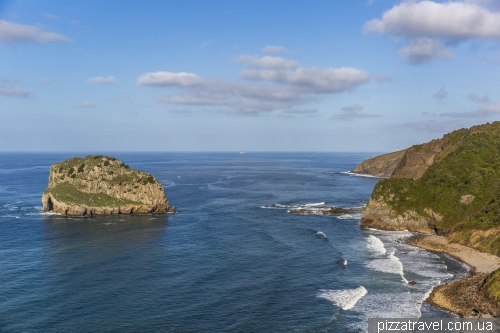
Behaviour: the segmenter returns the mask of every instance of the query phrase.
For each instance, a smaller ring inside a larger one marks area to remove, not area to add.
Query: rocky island
[[[42,197],[43,208],[44,212],[53,212],[69,216],[103,215],[108,214],[133,214],[164,213],[169,211],[169,202],[162,186],[155,177],[145,172],[133,170],[127,165],[114,158],[100,155],[98,156],[90,155],[83,158],[75,157],[52,165],[50,169],[49,184]],[[170,211],[176,211],[174,207]]]
[[[500,315],[500,261],[498,257],[500,253],[500,122],[494,122],[452,132],[437,140],[411,147],[405,151],[396,166],[386,163],[391,178],[380,181],[376,184],[360,222],[360,226],[389,230],[406,230],[432,234],[432,236],[411,241],[410,244],[434,251],[444,252],[469,264],[473,269],[473,277],[436,288],[430,296],[429,302],[465,316]]]

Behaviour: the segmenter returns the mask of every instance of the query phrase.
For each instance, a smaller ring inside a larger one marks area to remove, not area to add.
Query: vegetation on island
[[[49,193],[53,195],[53,197],[59,201],[69,204],[80,205],[92,207],[107,207],[124,206],[128,204],[140,204],[140,202],[122,198],[116,198],[104,193],[87,193],[77,189],[77,187],[67,182],[64,182],[52,188],[48,188],[44,193]]]
[[[42,200],[46,209],[50,209],[51,205],[49,201],[51,196],[55,201],[71,206],[104,208],[123,207],[140,207],[140,211],[150,208],[154,211],[166,211],[168,207],[168,200],[165,196],[164,189],[154,176],[148,173],[131,169],[128,165],[112,157],[101,155],[90,155],[83,158],[75,157],[52,165],[49,178],[49,185],[45,191]],[[77,209],[73,214],[86,214],[85,210]]]

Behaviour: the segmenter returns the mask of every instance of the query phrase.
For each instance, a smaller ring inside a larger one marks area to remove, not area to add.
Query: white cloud
[[[75,105],[75,107],[80,108],[91,108],[95,107],[94,103],[93,103],[89,101],[86,101]]]
[[[392,77],[383,75],[375,75],[374,78],[379,82],[392,82]]]
[[[113,76],[105,77],[100,76],[96,77],[93,77],[86,80],[86,82],[94,84],[109,84],[107,85],[115,84],[116,82],[116,78]]]
[[[359,111],[363,110],[364,107],[361,105],[357,104],[353,104],[351,105],[342,107],[341,110],[344,111]]]
[[[500,114],[500,102],[495,102],[497,103],[490,103],[481,108],[475,111],[467,112],[453,112],[441,113],[440,116],[450,117],[463,118],[475,118],[486,117]]]
[[[267,53],[287,53],[288,51],[285,47],[281,46],[276,46],[268,45],[268,46],[261,48],[262,52]]]
[[[144,74],[138,78],[137,83],[138,85],[161,86],[187,87],[189,86],[200,85],[206,80],[196,74],[183,72],[178,73],[163,71],[158,71]]]
[[[409,128],[416,131],[420,132],[443,133],[447,133],[455,130],[458,128],[466,127],[465,124],[459,121],[447,121],[443,122],[431,120],[426,120],[424,121],[418,121],[405,123],[397,126],[397,129],[405,128]]]
[[[5,87],[0,87],[0,95],[8,97],[18,97],[29,98],[32,94],[32,92],[18,87],[7,87],[3,86]]]
[[[488,95],[482,96],[482,97],[474,93],[470,93],[467,98],[475,102],[480,103],[490,103],[490,99]]]
[[[43,78],[39,80],[38,83],[41,84],[48,84],[52,83],[52,80],[47,78]]]
[[[417,2],[407,1],[395,6],[391,9],[383,14],[382,19],[374,19],[366,23],[364,27],[365,31],[374,31],[383,34],[388,34],[403,35],[411,37],[444,37],[460,39],[485,38],[500,38],[500,14],[491,11],[478,5],[473,3],[450,1],[444,3],[440,3],[432,1],[425,1]]]
[[[199,45],[198,49],[200,49],[200,50],[205,48],[208,47],[214,43],[214,41],[212,40],[208,40],[210,41],[203,42]]]
[[[163,103],[171,104],[190,105],[223,105],[228,103],[227,98],[222,97],[218,96],[202,95],[203,96],[188,94],[183,95],[174,95],[166,96],[156,99],[156,102]]]
[[[301,65],[298,61],[292,60],[287,60],[283,58],[279,57],[268,56],[260,57],[256,55],[252,56],[253,55],[242,55],[238,57],[238,61],[245,63],[246,66],[254,68],[262,68],[285,69],[291,69],[297,68]]]
[[[12,43],[29,42],[31,41],[39,43],[60,42],[68,42],[72,40],[63,35],[58,33],[51,32],[47,32],[36,26],[24,25],[0,20],[0,41],[8,43]]]
[[[444,101],[447,97],[448,92],[445,89],[443,85],[434,95],[433,95],[439,103],[444,103]]]
[[[354,104],[342,107],[341,110],[344,111],[340,114],[333,115],[330,119],[347,120],[351,120],[354,118],[366,118],[381,117],[381,116],[376,114],[362,113],[361,111],[363,110],[364,106],[360,105],[356,103],[357,104]]]
[[[369,81],[369,74],[365,71],[349,67],[341,67],[339,68],[329,68],[325,69],[315,68],[300,68],[293,70],[244,70],[240,72],[240,76],[246,79],[260,81],[270,81],[289,85],[301,91],[305,91],[319,93],[332,93],[352,90],[359,85]]]
[[[298,62],[277,57],[242,56],[239,60],[247,65],[255,68],[245,70],[240,73],[241,80],[232,80],[217,78],[205,78],[192,73],[181,72],[177,73],[164,71],[145,73],[137,79],[137,85],[161,86],[178,90],[156,99],[156,102],[179,105],[205,105],[216,109],[218,113],[253,115],[276,110],[291,111],[284,113],[305,112],[294,108],[317,100],[319,94],[339,93],[351,90],[364,83],[369,81],[369,73],[358,69],[345,67],[324,69],[314,68],[300,68]]]
[[[437,39],[429,38],[418,38],[411,40],[409,47],[401,49],[397,52],[405,56],[408,61],[413,64],[426,62],[431,60],[435,58],[450,59],[454,58],[456,56],[444,48],[441,41]]]
[[[310,109],[300,110],[294,109],[292,110],[284,110],[283,113],[292,114],[314,114],[318,113],[317,109]]]
[[[169,113],[178,114],[190,114],[191,112],[190,110],[184,109],[171,109],[173,110],[168,110]]]
[[[434,58],[450,59],[454,55],[443,48],[444,44],[456,44],[457,42],[476,39],[500,39],[500,13],[485,7],[489,1],[449,1],[445,2],[423,1],[416,2],[412,1],[405,1],[385,12],[380,19],[373,19],[365,23],[364,32],[377,32],[381,34],[387,34],[406,37],[410,39],[410,47],[400,50],[401,54],[406,55],[411,63],[428,61]]]
[[[52,20],[65,22],[73,25],[77,25],[81,24],[77,21],[75,20],[70,20],[66,19],[54,14],[48,13],[42,13],[42,17],[43,16],[47,19]]]

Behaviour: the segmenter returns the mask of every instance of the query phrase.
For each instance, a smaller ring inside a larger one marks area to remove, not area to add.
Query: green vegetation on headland
[[[361,226],[370,226],[390,230],[409,230],[431,232],[446,236],[452,242],[462,244],[478,250],[500,256],[500,122],[495,122],[458,130],[444,136],[443,138],[409,148],[393,171],[390,178],[377,182],[361,221]],[[500,306],[500,269],[487,276],[479,290]]]
[[[497,303],[498,304],[500,304],[500,269],[497,269],[491,274],[486,278],[483,284],[480,289],[489,299]]]
[[[373,191],[372,198],[382,198],[398,215],[405,216],[406,212],[413,211],[426,218],[434,224],[436,229],[444,233],[456,231],[476,229],[483,230],[500,225],[500,122],[473,127],[469,130],[459,130],[444,136],[454,143],[441,152],[439,163],[434,163],[427,168],[421,177],[417,179],[405,178],[393,178],[379,181]],[[497,248],[490,252],[500,255],[500,242]],[[419,145],[417,149],[422,151],[426,149],[425,145]]]

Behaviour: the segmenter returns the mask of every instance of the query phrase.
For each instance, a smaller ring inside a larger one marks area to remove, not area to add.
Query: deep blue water
[[[41,213],[41,196],[48,183],[49,168],[51,164],[79,154],[56,153],[4,154],[0,155],[0,332],[365,332],[368,317],[443,317],[451,315],[422,302],[434,285],[464,275],[466,268],[446,256],[434,254],[397,242],[411,233],[368,230],[359,228],[359,214],[334,216],[288,214],[287,209],[296,204],[323,203],[347,208],[363,206],[367,201],[378,179],[343,174],[373,154],[347,153],[250,153],[243,155],[224,153],[115,153],[111,154],[133,167],[153,174],[164,186],[171,205],[177,206],[178,214],[134,216],[107,216],[83,218],[69,218]],[[407,281],[418,281],[416,286],[407,285]]]

